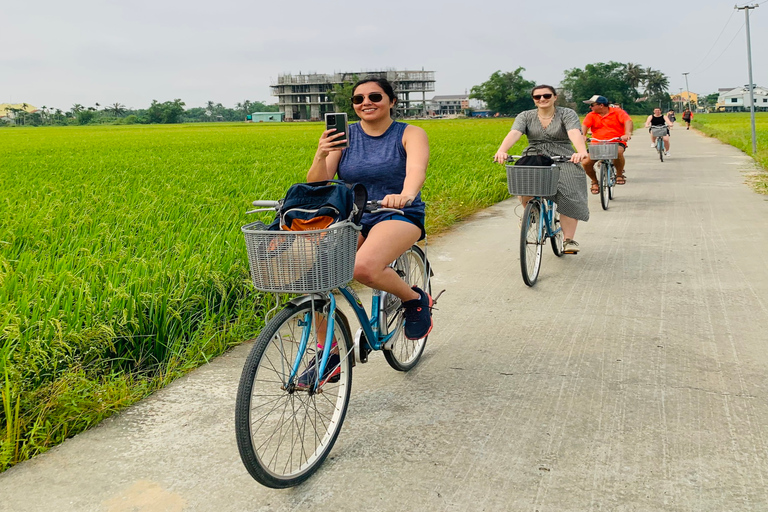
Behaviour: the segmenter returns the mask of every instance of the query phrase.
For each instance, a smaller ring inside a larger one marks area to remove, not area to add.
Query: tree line
[[[154,99],[148,109],[130,109],[119,102],[104,106],[97,103],[87,107],[77,103],[67,110],[54,107],[43,106],[33,113],[27,112],[28,104],[22,104],[20,108],[10,108],[12,124],[27,126],[109,124],[141,124],[230,121],[244,121],[248,115],[254,112],[278,112],[278,105],[267,105],[262,102],[246,100],[235,104],[235,108],[228,108],[209,100],[204,107],[185,108],[185,103],[180,98],[172,101],[159,102]]]
[[[621,105],[629,114],[639,114],[648,113],[653,107],[660,106],[665,109],[670,107],[669,78],[660,71],[633,63],[611,62],[589,64],[583,68],[574,68],[565,71],[559,89],[558,104],[572,108],[580,114],[586,114],[590,107],[582,102],[597,94],[604,96],[612,103]],[[525,68],[519,67],[511,72],[495,71],[486,82],[472,87],[469,97],[484,101],[490,110],[506,115],[515,115],[522,111],[534,108],[534,104],[530,94],[532,88],[538,84],[524,78],[522,74]]]

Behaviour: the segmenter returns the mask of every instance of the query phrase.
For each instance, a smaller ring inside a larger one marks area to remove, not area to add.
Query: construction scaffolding
[[[348,72],[331,74],[289,74],[279,75],[276,82],[271,85],[272,95],[278,97],[279,111],[284,113],[286,120],[321,120],[325,113],[334,111],[332,96],[334,86],[354,82],[359,79],[372,77],[379,78],[386,78],[392,85],[398,98],[396,109],[396,117],[419,115],[425,116],[427,112],[426,92],[434,92],[435,77],[433,71],[406,71],[387,70],[377,71]],[[416,97],[420,92],[421,98]]]

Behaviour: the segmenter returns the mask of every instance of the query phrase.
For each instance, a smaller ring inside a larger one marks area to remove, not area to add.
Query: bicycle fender
[[[297,306],[313,300],[318,303],[319,303],[321,307],[325,306],[329,301],[327,297],[320,293],[311,293],[313,294],[308,294],[297,297],[289,301],[289,305],[290,304]]]

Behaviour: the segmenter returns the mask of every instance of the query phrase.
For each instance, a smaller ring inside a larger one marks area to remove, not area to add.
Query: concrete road
[[[334,511],[766,511],[768,502],[768,198],[754,193],[744,184],[746,172],[755,170],[751,160],[735,149],[679,127],[673,131],[672,157],[660,164],[644,132],[638,132],[628,153],[627,185],[619,187],[608,212],[601,210],[597,196],[590,196],[591,220],[578,226],[579,255],[556,258],[547,247],[538,284],[528,289],[520,278],[515,200],[505,201],[430,242],[429,254],[437,273],[434,290],[446,288],[422,364],[406,375],[392,371],[380,354],[355,369],[351,407],[336,447],[322,469],[301,487],[279,491],[264,488],[251,479],[240,462],[234,437],[233,416],[236,385],[249,345],[241,346],[96,428],[0,475],[0,511],[287,511],[316,509]]]

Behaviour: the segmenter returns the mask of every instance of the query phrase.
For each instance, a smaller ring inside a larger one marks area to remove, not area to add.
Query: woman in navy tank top
[[[402,210],[404,215],[385,212],[377,214],[364,214],[353,278],[365,285],[391,293],[400,298],[405,309],[405,335],[410,339],[422,339],[432,330],[431,313],[432,299],[426,292],[416,287],[411,287],[388,265],[424,236],[424,206],[420,192],[425,180],[429,154],[429,145],[426,133],[422,128],[393,121],[391,114],[397,99],[391,84],[386,79],[370,78],[357,82],[353,87],[352,105],[361,122],[349,125],[349,134],[336,133],[332,130],[324,131],[319,141],[317,151],[307,177],[309,182],[332,179],[338,174],[339,179],[353,183],[361,183],[366,186],[370,200],[381,200],[383,206]],[[345,149],[335,147],[349,139],[349,147]]]

